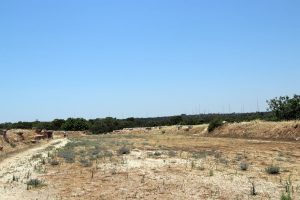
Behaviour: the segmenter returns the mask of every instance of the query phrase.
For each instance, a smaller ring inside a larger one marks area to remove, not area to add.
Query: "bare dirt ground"
[[[71,152],[76,152],[77,161],[73,163],[66,163],[61,159],[61,165],[49,168],[49,173],[45,175],[49,183],[55,184],[54,188],[62,199],[279,199],[285,191],[287,186],[291,184],[293,199],[299,199],[300,191],[299,169],[300,163],[300,145],[296,142],[290,142],[268,141],[191,136],[158,134],[154,135],[144,134],[129,134],[127,135],[115,135],[93,136],[73,140],[64,153],[66,157]],[[271,165],[280,166],[280,174],[274,175],[269,174],[264,170]],[[123,155],[118,155],[118,150],[124,146],[130,147],[131,153]],[[243,171],[240,167],[241,162],[249,164],[249,170]],[[252,182],[257,195],[250,194],[253,187]]]
[[[69,140],[63,139],[55,139],[48,143],[44,143],[40,145],[16,154],[12,155],[1,162],[0,163],[0,199],[6,200],[27,199],[52,199],[53,194],[50,187],[46,188],[42,188],[39,190],[30,190],[28,186],[27,187],[27,182],[32,179],[39,176],[39,173],[45,172],[48,169],[40,167],[39,162],[41,162],[33,157],[41,158],[46,156],[47,148],[48,150],[57,148],[63,147]]]
[[[235,138],[229,138],[227,133],[223,138],[218,138],[219,131],[227,127],[222,127],[209,136],[206,130],[207,125],[188,127],[166,127],[143,129],[125,130],[111,134],[92,136],[80,136],[69,138],[68,143],[64,140],[59,143],[49,144],[38,148],[32,149],[0,162],[0,199],[69,199],[212,199],[281,199],[282,195],[290,194],[293,200],[300,200],[300,141],[289,139],[270,138],[260,139],[249,139],[239,135]],[[249,123],[228,125],[226,131],[230,129],[236,131],[231,126],[239,126],[249,132],[258,131],[257,135],[263,134],[258,130],[266,130],[260,123],[253,122]],[[44,181],[37,187],[28,187],[27,181],[32,178]],[[293,132],[296,125],[288,123],[282,123]],[[266,171],[269,167],[280,170],[272,175]],[[31,178],[27,177],[27,168],[31,171]],[[20,178],[16,181],[13,175]],[[270,123],[265,126],[271,128]],[[299,133],[294,133],[293,137]]]

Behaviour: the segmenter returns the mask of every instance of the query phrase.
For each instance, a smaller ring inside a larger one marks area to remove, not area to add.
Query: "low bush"
[[[121,147],[118,151],[118,154],[121,155],[129,154],[130,153],[130,149],[129,148],[124,146],[125,147]]]
[[[244,171],[247,171],[249,167],[249,164],[244,162],[242,163],[240,163],[240,169]]]
[[[222,126],[223,124],[221,120],[219,119],[216,119],[212,120],[209,124],[208,128],[208,132],[212,132],[214,130],[218,127]]]
[[[44,185],[43,181],[42,181],[38,179],[29,179],[31,180],[27,181],[27,186],[35,187],[39,187],[43,185]]]
[[[85,159],[81,159],[80,162],[83,167],[91,167],[92,166],[92,162],[89,160]]]
[[[280,172],[280,168],[277,166],[272,165],[270,166],[269,166],[265,169],[268,174],[279,174]]]
[[[290,193],[284,194],[284,192],[281,196],[280,200],[292,200]]]
[[[59,165],[59,161],[57,160],[50,160],[50,162],[49,162],[52,166],[56,166]]]
[[[156,152],[155,151],[153,155],[156,156],[161,156],[163,154],[161,152],[157,151]]]
[[[169,157],[173,157],[177,156],[177,152],[173,150],[170,150],[168,153]]]
[[[75,162],[75,156],[76,156],[74,151],[68,149],[65,149],[58,151],[57,156],[63,158],[64,158],[67,163],[71,163]]]

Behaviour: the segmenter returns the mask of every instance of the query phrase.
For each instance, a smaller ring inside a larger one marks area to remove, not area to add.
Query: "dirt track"
[[[53,197],[49,198],[52,192],[51,187],[48,187],[47,190],[39,189],[41,190],[27,190],[27,186],[26,183],[29,179],[38,177],[38,170],[34,168],[38,162],[37,160],[33,160],[32,156],[39,154],[46,154],[46,148],[52,146],[55,148],[63,147],[68,141],[67,139],[55,139],[48,143],[44,144],[40,146],[29,149],[7,158],[0,163],[0,199],[6,200],[27,199],[53,199]]]

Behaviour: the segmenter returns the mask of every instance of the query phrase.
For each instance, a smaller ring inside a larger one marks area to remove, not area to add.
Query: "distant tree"
[[[134,122],[135,121],[134,117],[129,117],[131,118],[127,118],[126,121]]]
[[[295,95],[291,98],[288,96],[280,96],[278,99],[277,97],[273,99],[267,101],[269,107],[268,109],[273,112],[273,113],[278,120],[287,120],[300,119],[300,95]]]
[[[88,121],[82,118],[69,118],[62,124],[61,129],[68,131],[82,131],[87,130],[89,129],[89,125]]]
[[[61,119],[56,119],[52,121],[52,126],[54,130],[60,130],[62,126],[65,122],[65,120]]]
[[[97,120],[94,120],[92,125],[91,126],[89,130],[94,134],[97,134],[104,133],[108,130],[107,126],[104,122],[104,121],[100,119],[95,119]]]
[[[53,127],[51,122],[35,122],[34,124],[34,128],[40,129],[53,130]]]
[[[177,125],[181,123],[182,121],[182,116],[174,116],[170,118],[170,122],[171,124],[169,125]]]
[[[93,123],[90,128],[90,131],[95,134],[104,133],[113,132],[111,131],[116,130],[124,127],[125,126],[121,126],[120,122],[121,121],[114,118],[108,117],[104,119],[96,119]]]

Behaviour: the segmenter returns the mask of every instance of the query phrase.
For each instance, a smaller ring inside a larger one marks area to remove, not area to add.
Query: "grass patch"
[[[73,149],[62,149],[58,151],[57,156],[62,158],[66,161],[64,162],[70,163],[74,163],[75,161],[76,154],[75,153]]]
[[[292,198],[290,194],[291,193],[286,193],[288,194],[283,193],[281,196],[280,200],[292,200]]]

